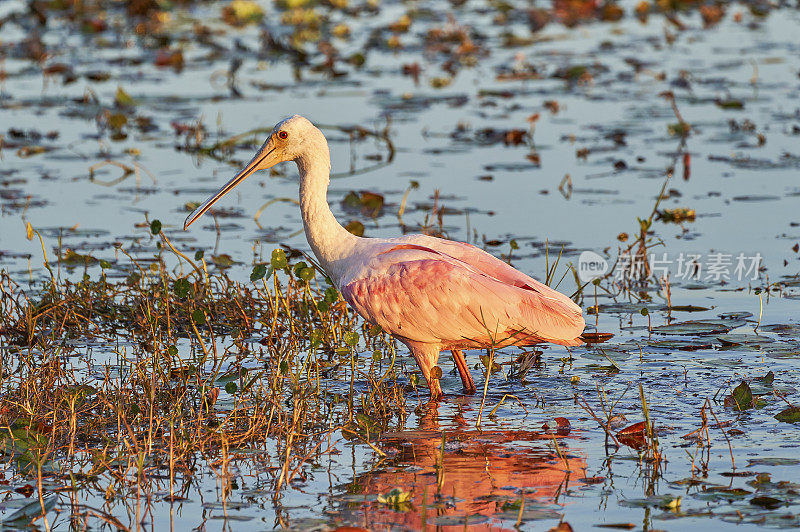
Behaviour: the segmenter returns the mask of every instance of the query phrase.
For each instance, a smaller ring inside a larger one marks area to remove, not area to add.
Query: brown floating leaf
[[[184,58],[181,50],[176,50],[162,49],[157,54],[154,63],[157,67],[170,67],[176,70],[182,70],[184,63]]]
[[[259,22],[264,17],[264,11],[256,2],[249,0],[233,0],[226,6],[222,7],[221,14],[223,21],[232,26],[239,27]]]
[[[675,209],[665,209],[657,212],[658,218],[665,222],[669,222],[678,223],[686,221],[694,221],[696,216],[696,212],[694,209],[684,208],[677,208]]]
[[[352,234],[356,236],[363,236],[365,229],[364,224],[357,220],[352,220],[345,225],[345,229]]]
[[[584,342],[589,343],[601,343],[611,339],[614,335],[613,333],[595,332],[584,332],[580,337]]]
[[[639,422],[622,429],[617,433],[617,440],[623,444],[638,450],[644,447],[646,443],[645,438],[646,422]]]

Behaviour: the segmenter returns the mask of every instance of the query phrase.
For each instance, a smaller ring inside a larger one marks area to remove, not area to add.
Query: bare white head
[[[325,138],[321,131],[305,118],[297,114],[278,123],[274,128],[262,146],[248,164],[217,192],[209,198],[189,215],[185,221],[184,230],[188,227],[207,211],[220,199],[256,171],[269,168],[281,162],[288,161],[296,161],[299,166],[305,163],[307,158],[322,158],[320,162],[330,168],[330,156]]]

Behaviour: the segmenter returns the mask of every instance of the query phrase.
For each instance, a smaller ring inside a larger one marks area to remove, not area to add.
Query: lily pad
[[[754,407],[756,402],[755,398],[750,387],[746,382],[742,381],[733,391],[731,394],[725,397],[724,403],[726,407],[730,407],[736,410],[743,411]]]
[[[784,501],[773,497],[767,496],[758,496],[750,500],[750,504],[762,507],[768,509],[775,509],[783,505]]]
[[[773,417],[779,421],[790,423],[796,423],[800,422],[800,407],[790,406],[777,414]]]
[[[775,341],[768,337],[751,334],[723,334],[716,337],[724,346],[739,346],[744,345],[757,347],[763,344],[771,343]]]
[[[796,465],[800,464],[800,459],[792,458],[770,457],[766,457],[764,458],[757,458],[748,460],[748,467],[759,466],[789,466]]]
[[[726,333],[732,329],[745,323],[741,320],[694,320],[690,321],[682,322],[661,326],[655,327],[651,330],[658,334],[691,335],[705,335]]]

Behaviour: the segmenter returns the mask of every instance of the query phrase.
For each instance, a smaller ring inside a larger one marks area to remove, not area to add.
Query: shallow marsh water
[[[415,391],[403,373],[408,412],[369,445],[334,431],[321,456],[299,468],[299,476],[274,497],[279,444],[266,438],[258,448],[236,449],[226,475],[209,459],[184,478],[184,499],[170,502],[163,472],[151,474],[139,498],[106,498],[102,489],[85,484],[73,497],[113,515],[128,527],[256,530],[278,526],[302,529],[352,524],[372,529],[433,527],[453,529],[549,528],[564,520],[578,530],[613,523],[632,529],[698,529],[736,524],[739,530],[800,526],[798,428],[773,416],[797,400],[800,326],[797,321],[800,164],[800,48],[795,37],[800,12],[790,3],[761,12],[758,4],[729,4],[720,23],[704,29],[699,10],[677,13],[683,31],[656,12],[642,22],[632,15],[635,2],[619,2],[626,15],[620,22],[587,21],[571,28],[553,20],[524,45],[507,47],[508,34],[530,37],[527,2],[512,7],[505,24],[497,24],[499,4],[467,1],[464,5],[387,3],[355,19],[322,7],[332,21],[350,25],[349,40],[332,40],[342,59],[364,50],[367,62],[360,69],[338,60],[339,77],[291,65],[290,56],[262,46],[262,27],[279,39],[290,33],[277,6],[267,5],[263,24],[233,30],[218,19],[223,2],[175,7],[164,27],[172,50],[183,49],[182,69],[154,66],[164,54],[149,38],[139,38],[122,12],[110,11],[107,30],[90,34],[55,13],[42,30],[27,18],[25,3],[10,1],[1,5],[4,79],[0,88],[1,179],[0,261],[18,284],[47,279],[38,238],[27,239],[26,222],[41,233],[52,264],[67,249],[107,261],[108,278],[127,278],[131,266],[113,243],[145,263],[157,254],[149,223],[157,218],[179,250],[217,256],[232,278],[247,284],[254,261],[265,261],[279,243],[306,250],[298,208],[288,200],[271,203],[254,222],[253,215],[269,200],[297,197],[296,173],[290,165],[252,178],[222,203],[216,218],[207,217],[185,234],[180,230],[190,202],[202,201],[245,162],[264,134],[218,159],[194,151],[194,125],[203,122],[202,147],[299,113],[322,125],[331,143],[334,174],[328,199],[340,220],[363,222],[366,236],[395,236],[427,225],[444,231],[449,238],[472,241],[540,279],[563,246],[556,279],[588,249],[613,263],[653,210],[669,168],[675,168],[658,209],[694,208],[696,216],[679,224],[654,220],[650,253],[670,261],[671,313],[656,281],[621,292],[614,275],[581,294],[590,331],[614,334],[610,340],[569,350],[551,345],[523,377],[506,378],[517,350],[497,354],[504,370],[492,375],[478,430],[482,396],[463,396],[447,356],[442,356],[444,401],[435,411],[423,407],[426,389]],[[613,433],[643,420],[641,384],[664,462],[644,461],[630,445],[614,446],[583,405],[600,415],[602,393],[618,403]],[[18,487],[29,480],[9,458],[1,508],[5,517],[36,497]],[[114,362],[119,345],[99,347],[77,337],[67,356],[97,370]],[[63,85],[64,73],[43,77],[40,64],[30,58],[36,31],[49,54],[42,64],[65,63],[78,80]],[[741,412],[724,402],[742,380],[763,400]],[[395,34],[386,28],[413,7],[419,12],[395,50],[384,43]],[[349,192],[366,190],[384,196],[380,211],[344,204]],[[101,266],[60,263],[55,273],[63,278],[99,277]],[[437,27],[455,33],[460,26],[470,35],[471,53],[428,32]],[[764,259],[755,278],[735,278],[737,255]],[[700,279],[677,271],[679,257],[702,254]],[[730,255],[729,280],[707,271],[712,254]],[[672,91],[682,119],[692,125],[688,137],[669,133],[680,121],[662,92]],[[70,498],[60,494],[50,520],[65,528]],[[330,394],[348,395],[350,383],[333,376],[322,384]],[[107,159],[138,169],[117,183],[118,167],[89,168]],[[378,135],[351,139],[344,126],[387,132],[390,145]],[[701,412],[708,417],[708,447],[690,436],[701,426]],[[394,487],[409,495],[408,503],[379,503]],[[473,351],[467,358],[481,390],[483,367]],[[63,493],[64,477],[54,476],[43,485],[48,493]],[[225,82],[233,60],[243,61],[235,72],[235,93]],[[215,408],[231,408],[235,398],[223,391]],[[569,294],[578,288],[569,272],[559,288]],[[311,66],[326,59],[308,43]],[[369,381],[355,381],[357,393],[369,393]],[[217,337],[221,353],[231,346],[229,339]],[[200,43],[196,21],[209,27]],[[397,364],[414,369],[403,351]],[[410,186],[402,220],[396,215]],[[0,353],[12,350],[0,335]]]

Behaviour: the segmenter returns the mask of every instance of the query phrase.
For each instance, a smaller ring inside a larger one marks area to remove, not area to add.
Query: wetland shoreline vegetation
[[[346,526],[371,530],[630,529],[698,530],[735,524],[741,530],[800,527],[798,428],[800,421],[800,351],[797,186],[800,84],[797,47],[788,36],[800,21],[798,2],[630,1],[572,0],[528,1],[154,0],[14,0],[0,5],[0,520],[3,529],[101,530],[333,530]],[[587,325],[582,346],[470,351],[466,360],[480,392],[462,395],[458,373],[446,356],[440,360],[445,401],[428,404],[426,383],[403,345],[353,313],[308,252],[296,213],[297,181],[291,168],[276,166],[236,199],[215,209],[198,237],[179,232],[179,221],[235,170],[270,130],[262,126],[308,106],[330,140],[334,166],[329,203],[353,234],[384,237],[416,232],[471,242],[569,295],[584,309]]]

